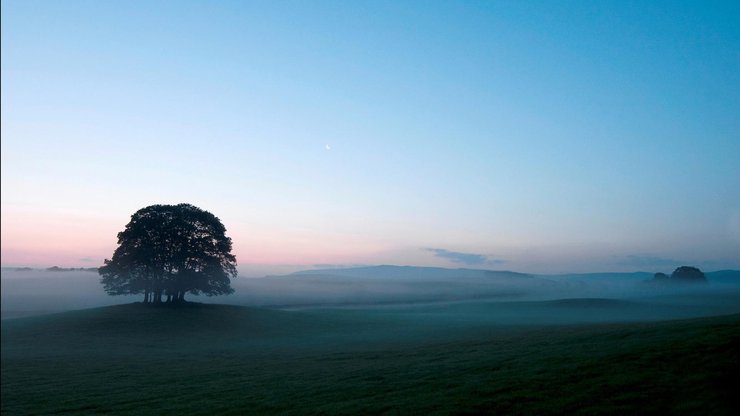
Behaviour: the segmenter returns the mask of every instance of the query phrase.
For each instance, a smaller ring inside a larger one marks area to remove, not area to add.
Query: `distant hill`
[[[740,284],[740,270],[719,270],[721,271],[708,272],[704,273],[707,279],[710,283],[731,284]]]
[[[305,270],[294,273],[288,276],[321,276],[325,277],[334,276],[363,279],[405,281],[419,281],[423,280],[432,281],[446,280],[491,279],[497,278],[510,279],[533,278],[530,274],[519,273],[510,271],[497,271],[481,269],[472,269],[462,268],[454,269],[435,267],[380,265],[376,266],[345,268]]]
[[[417,281],[452,281],[510,279],[537,279],[560,282],[565,281],[607,281],[615,283],[639,282],[651,279],[655,275],[651,272],[607,272],[585,273],[545,274],[531,274],[507,271],[480,269],[407,266],[385,265],[374,266],[343,268],[329,268],[305,270],[282,276],[268,276],[272,277],[288,277],[341,278],[350,278],[362,280]],[[740,284],[740,270],[722,270],[704,273],[710,283],[717,283]]]
[[[559,283],[527,274],[505,271],[474,269],[382,265],[378,266],[305,270],[283,276],[269,276],[264,279],[251,279],[248,290],[243,296],[248,299],[246,303],[253,304],[259,300],[260,304],[275,305],[354,304],[377,304],[452,301],[488,298],[507,299],[518,299],[524,296],[540,296],[545,293],[552,293],[560,287]],[[240,283],[236,281],[237,297]]]
[[[601,280],[609,280],[617,282],[642,281],[653,277],[653,273],[643,272],[604,272],[602,273],[580,273],[574,274],[570,273],[566,274],[548,275],[539,275],[537,276],[549,278],[556,280],[569,280],[567,279],[576,280],[590,281]]]

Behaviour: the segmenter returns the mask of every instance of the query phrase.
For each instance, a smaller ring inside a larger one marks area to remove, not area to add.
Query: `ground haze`
[[[162,414],[334,414],[421,413],[439,414],[512,413],[535,414],[729,414],[740,405],[731,387],[740,366],[740,295],[733,272],[721,272],[719,281],[700,286],[657,288],[633,275],[535,276],[473,270],[386,267],[312,272],[243,281],[235,295],[224,299],[241,305],[190,303],[177,307],[148,305],[121,298],[122,304],[32,316],[2,320],[2,414]],[[3,280],[3,296],[28,291],[51,278],[38,273],[22,281]],[[264,297],[262,306],[251,305],[256,297]],[[258,293],[239,293],[239,289],[247,287]],[[78,273],[75,279],[96,279]]]

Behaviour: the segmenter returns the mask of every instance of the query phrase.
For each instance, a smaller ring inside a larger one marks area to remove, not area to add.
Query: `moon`
[[[326,150],[329,151],[331,150],[331,146],[328,144],[326,144],[325,147]]]

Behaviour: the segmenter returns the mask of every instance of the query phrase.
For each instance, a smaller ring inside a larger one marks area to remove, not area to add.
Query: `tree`
[[[154,205],[143,208],[132,215],[131,220],[122,232],[118,233],[118,245],[111,258],[98,270],[105,290],[109,295],[144,294],[144,303],[162,303],[162,297],[167,296],[166,302],[184,302],[185,293],[212,295],[228,294],[233,292],[229,280],[237,276],[235,256],[231,254],[232,244],[230,238],[225,236],[226,229],[218,218],[211,213],[189,204],[172,205]]]
[[[663,282],[664,282],[668,281],[669,277],[664,273],[658,272],[657,274],[656,272],[653,278],[654,281]]]
[[[695,267],[687,266],[682,266],[675,269],[671,275],[671,279],[676,282],[685,282],[706,283],[707,280],[703,272],[699,269]]]

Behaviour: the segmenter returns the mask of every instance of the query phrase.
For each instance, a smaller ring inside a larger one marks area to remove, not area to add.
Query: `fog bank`
[[[602,273],[559,275],[534,275],[503,271],[396,266],[375,266],[343,269],[308,270],[281,276],[270,276],[262,278],[238,278],[233,280],[234,295],[212,297],[187,295],[189,301],[287,309],[379,307],[398,305],[429,304],[452,304],[462,302],[533,302],[569,299],[605,299],[624,300],[655,305],[666,304],[682,306],[701,315],[702,305],[707,307],[728,304],[730,311],[736,304],[740,312],[740,271],[722,271],[706,273],[709,284],[699,285],[674,285],[664,286],[646,283],[653,275],[649,273]],[[5,269],[1,273],[2,291],[1,315],[3,319],[141,301],[142,296],[107,296],[100,285],[97,273],[86,271],[62,271],[28,270],[20,271]]]

